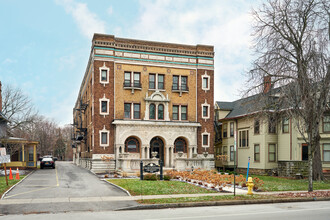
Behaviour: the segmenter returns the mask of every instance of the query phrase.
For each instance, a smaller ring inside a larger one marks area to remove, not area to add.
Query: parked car
[[[49,157],[45,157],[44,159],[43,157],[40,163],[40,169],[42,169],[46,167],[50,167],[54,169],[55,169],[55,160],[52,159],[54,158]]]

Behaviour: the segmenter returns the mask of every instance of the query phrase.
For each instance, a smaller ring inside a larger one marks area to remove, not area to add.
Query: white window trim
[[[103,129],[99,131],[99,136],[100,146],[103,147],[108,147],[109,145],[109,135],[110,131],[105,128],[105,124],[103,128]],[[107,142],[106,144],[102,144],[102,133],[107,133]]]
[[[201,134],[202,146],[204,148],[209,148],[210,144],[210,133],[206,132],[206,130]],[[203,144],[203,136],[206,135],[208,136],[208,144],[206,145]]]
[[[210,77],[211,76],[207,75],[207,71],[205,71],[205,74],[201,76],[202,78],[202,90],[206,91],[210,90]],[[207,88],[204,88],[203,86],[203,82],[204,78],[208,78],[208,83]]]
[[[109,76],[110,68],[106,67],[105,63],[105,61],[103,66],[99,68],[99,79],[100,83],[104,85],[105,87],[105,84],[109,84]],[[106,70],[107,72],[107,79],[106,81],[102,81],[101,79],[102,75],[102,70]]]
[[[210,119],[210,104],[207,104],[207,101],[206,98],[204,104],[202,104],[202,113],[201,111],[202,115],[202,119],[206,119],[204,120],[209,119]],[[208,113],[206,114],[208,114],[206,118],[203,114],[203,108],[204,106],[208,107]]]
[[[105,93],[104,96],[104,97],[100,99],[99,98],[99,103],[100,115],[105,115],[103,116],[108,115],[109,115],[109,104],[110,100],[105,97]],[[106,101],[107,103],[107,112],[102,112],[102,101]]]

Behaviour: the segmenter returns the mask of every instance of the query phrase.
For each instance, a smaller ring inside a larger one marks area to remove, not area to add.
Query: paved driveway
[[[76,166],[69,162],[62,162],[58,161],[56,164],[56,169],[48,169],[38,170],[29,176],[6,195],[4,199],[9,204],[2,204],[0,207],[0,213],[4,214],[52,212],[53,213],[65,211],[87,211],[114,210],[114,209],[137,205],[137,203],[133,201],[116,201],[116,197],[121,196],[127,196],[126,193],[111,185],[105,182],[100,180],[94,175],[85,169]],[[94,199],[96,198],[108,198],[106,199]]]

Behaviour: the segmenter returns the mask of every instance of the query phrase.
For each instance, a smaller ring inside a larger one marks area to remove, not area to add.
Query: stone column
[[[192,151],[193,147],[191,146],[189,146],[189,154],[187,158],[192,158],[192,154],[193,150]]]
[[[150,159],[150,146],[148,144],[147,149],[147,154],[146,159]]]
[[[170,151],[169,153],[170,149],[170,147],[171,146],[167,145],[165,147],[165,160],[166,160],[164,164],[165,164],[165,167],[170,167]]]
[[[169,150],[169,154],[171,155],[170,166],[172,166],[173,168],[174,164],[174,146],[172,145],[168,146],[170,147]]]
[[[141,146],[141,159],[144,159],[145,157],[145,146]]]

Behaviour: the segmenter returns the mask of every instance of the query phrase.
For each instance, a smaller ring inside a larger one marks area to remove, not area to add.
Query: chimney
[[[2,112],[2,85],[0,80],[0,112]]]
[[[272,87],[271,76],[265,76],[264,79],[264,84],[263,93],[265,94],[269,92]]]

